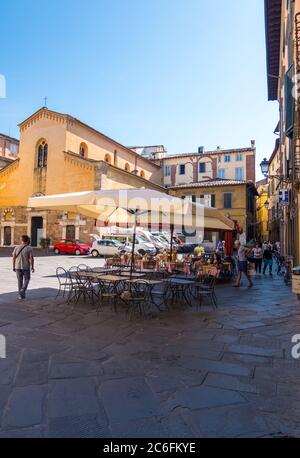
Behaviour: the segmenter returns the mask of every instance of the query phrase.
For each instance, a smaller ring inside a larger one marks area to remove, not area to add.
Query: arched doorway
[[[11,246],[12,244],[12,230],[11,226],[4,226],[4,235],[3,242],[4,246]]]

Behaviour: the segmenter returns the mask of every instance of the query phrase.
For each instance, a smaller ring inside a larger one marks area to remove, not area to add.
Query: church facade
[[[28,207],[28,198],[34,196],[106,189],[148,188],[163,191],[163,180],[161,167],[70,115],[56,112],[43,107],[20,124],[20,144],[17,158],[8,162],[0,171],[0,246],[12,246],[18,243],[21,234],[29,234],[33,246],[39,246],[42,240],[49,238],[52,243],[61,238],[74,238],[89,242],[91,233],[97,232],[96,221],[77,214],[50,211],[38,212]]]

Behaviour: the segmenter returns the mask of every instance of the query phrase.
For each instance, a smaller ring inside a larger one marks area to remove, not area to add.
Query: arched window
[[[143,178],[145,178],[145,172],[142,170],[141,169],[140,176]]]
[[[125,171],[130,172],[130,167],[129,163],[125,163]]]
[[[41,140],[38,144],[37,149],[37,168],[40,168],[47,167],[48,151],[48,145],[45,140]]]
[[[110,165],[111,163],[111,156],[108,154],[106,154],[105,157],[105,162],[109,163]]]
[[[81,143],[79,149],[79,155],[84,158],[87,158],[88,149],[86,144],[85,143]]]

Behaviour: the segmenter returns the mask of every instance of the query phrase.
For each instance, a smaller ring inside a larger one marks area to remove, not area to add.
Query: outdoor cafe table
[[[168,288],[171,295],[172,300],[176,298],[178,300],[183,300],[190,306],[192,305],[189,296],[189,294],[191,286],[195,285],[196,282],[191,280],[187,280],[180,278],[173,277],[168,280],[167,281],[169,288]]]
[[[141,278],[145,276],[145,273],[137,272],[133,272],[131,275],[132,278]],[[122,272],[120,274],[121,277],[130,277],[130,272],[126,271]]]
[[[115,288],[121,283],[129,279],[129,276],[125,277],[118,275],[113,275],[101,273],[93,272],[82,271],[77,273],[78,276],[83,277],[90,281],[94,280],[98,280],[102,282],[103,283],[108,283],[114,287],[112,288]]]
[[[157,280],[145,279],[141,279],[141,283],[146,284],[149,286],[149,297],[151,304],[155,305],[155,307],[156,307],[161,311],[160,307],[155,303],[153,295],[153,290],[155,287],[156,286],[166,283],[166,280]],[[126,280],[127,285],[128,284],[133,283],[139,283],[139,280],[135,279],[130,279]]]
[[[99,273],[103,273],[108,274],[118,272],[120,271],[120,267],[98,267],[100,268],[95,268],[94,267],[93,272]]]

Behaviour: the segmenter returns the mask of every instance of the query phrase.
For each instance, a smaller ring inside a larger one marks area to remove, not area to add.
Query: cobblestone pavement
[[[300,361],[291,358],[291,339],[294,334],[300,334],[300,317],[299,304],[280,278],[257,278],[253,289],[218,286],[219,309],[215,312],[207,305],[200,311],[178,306],[169,312],[158,314],[151,319],[130,321],[121,310],[116,315],[108,308],[98,315],[88,304],[80,304],[73,309],[61,300],[54,300],[56,281],[54,274],[55,266],[78,264],[78,258],[49,256],[37,259],[37,269],[26,302],[16,301],[15,278],[6,257],[0,258],[0,333],[7,338],[7,359],[0,359],[0,437],[258,437],[300,436]],[[91,265],[99,264],[99,260],[79,259]]]

